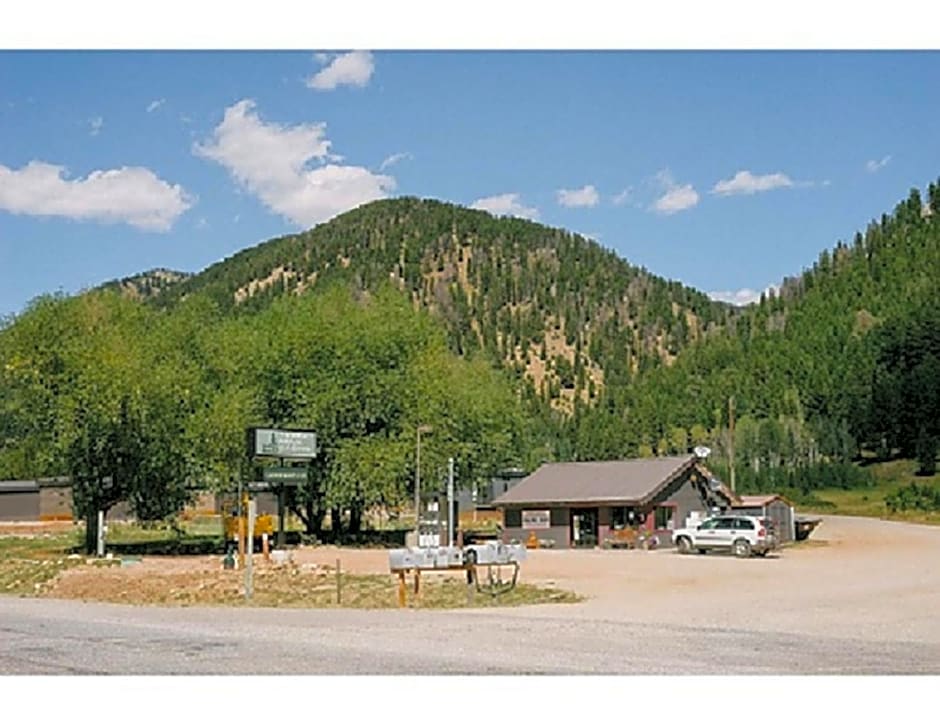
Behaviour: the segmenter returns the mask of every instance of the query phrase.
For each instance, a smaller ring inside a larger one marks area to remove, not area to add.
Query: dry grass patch
[[[77,538],[73,533],[32,533],[16,535],[0,535],[0,594],[23,595],[34,595],[43,594],[63,571],[86,562],[84,557],[69,554],[70,548],[75,545]]]
[[[256,566],[253,599],[247,603],[243,593],[244,572],[205,567],[201,570],[175,573],[155,571],[149,567],[125,567],[107,570],[95,570],[84,567],[67,572],[44,594],[48,596],[141,605],[151,604],[188,606],[201,605],[324,608],[354,608],[377,609],[397,607],[398,579],[390,575],[341,575],[342,604],[337,604],[336,571],[329,567]],[[545,603],[569,603],[579,601],[579,597],[571,592],[521,583],[512,591],[496,597],[478,593],[468,606],[466,583],[456,577],[436,578],[424,576],[419,597],[416,602],[409,580],[409,606],[420,608],[453,608],[503,606]]]

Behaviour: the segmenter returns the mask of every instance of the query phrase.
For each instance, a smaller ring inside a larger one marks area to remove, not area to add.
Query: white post
[[[253,544],[256,513],[256,501],[250,498],[248,506],[248,520],[247,549],[245,573],[245,596],[249,601],[253,595]]]
[[[453,547],[454,543],[455,522],[454,521],[454,458],[450,457],[448,461],[448,468],[447,499],[448,504],[447,519],[448,532],[447,541],[447,547]]]
[[[105,539],[104,526],[105,518],[104,511],[100,510],[99,509],[97,517],[97,542],[96,553],[99,558],[104,557],[105,553]]]

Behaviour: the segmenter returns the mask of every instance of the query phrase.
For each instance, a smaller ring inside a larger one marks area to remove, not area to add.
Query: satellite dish
[[[710,455],[711,451],[708,447],[702,446],[696,446],[693,450],[694,453],[698,458],[703,459],[707,458]]]
[[[721,489],[722,485],[721,481],[716,478],[711,478],[709,481],[709,486],[713,491],[717,491]]]

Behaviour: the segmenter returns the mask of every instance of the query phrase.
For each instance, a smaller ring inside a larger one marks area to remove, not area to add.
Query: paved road
[[[890,642],[725,628],[682,627],[565,616],[558,606],[526,613],[520,610],[494,610],[458,614],[426,611],[346,611],[186,608],[141,608],[107,604],[0,598],[0,674],[529,674],[534,673],[685,674],[940,673],[940,646],[928,643]]]
[[[600,673],[619,674],[849,674],[940,673],[940,528],[828,516],[816,537],[827,546],[788,550],[774,559],[737,560],[732,557],[683,557],[670,552],[536,551],[522,569],[530,581],[553,581],[589,597],[581,604],[451,612],[408,610],[303,610],[139,607],[67,600],[0,598],[0,674],[446,674]],[[387,565],[386,553],[363,551],[342,554],[352,569],[382,571]]]

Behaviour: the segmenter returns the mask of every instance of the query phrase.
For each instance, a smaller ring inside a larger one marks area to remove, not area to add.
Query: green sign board
[[[261,456],[307,460],[317,457],[317,439],[315,431],[305,430],[285,430],[262,428],[248,428],[248,455],[252,457]]]
[[[277,467],[263,468],[263,480],[268,483],[294,485],[306,483],[307,478],[307,470],[303,468]]]

